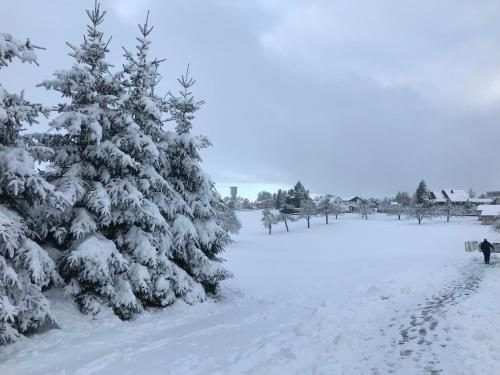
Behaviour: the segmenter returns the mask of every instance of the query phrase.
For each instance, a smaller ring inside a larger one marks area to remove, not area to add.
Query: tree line
[[[311,218],[315,216],[324,216],[326,225],[328,224],[330,215],[334,215],[336,219],[347,210],[344,204],[339,202],[333,195],[321,196],[314,200],[310,197],[309,192],[300,181],[287,192],[280,190],[274,195],[264,192],[258,195],[262,198],[269,199],[270,205],[263,210],[261,222],[271,235],[273,226],[283,223],[288,233],[289,229],[288,223],[299,220],[304,219],[308,228],[310,228]],[[372,199],[361,199],[354,207],[354,212],[358,213],[362,218],[367,220],[370,215],[376,212],[397,216],[398,220],[403,216],[416,220],[420,225],[424,219],[431,219],[435,217],[445,217],[448,223],[453,216],[475,215],[475,205],[470,204],[456,205],[449,201],[442,204],[434,204],[430,198],[430,193],[423,179],[418,185],[412,197],[406,192],[398,192],[393,199],[386,198],[382,200]],[[471,189],[468,194],[473,194]]]

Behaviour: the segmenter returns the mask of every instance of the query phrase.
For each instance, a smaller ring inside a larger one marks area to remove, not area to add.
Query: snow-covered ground
[[[290,233],[277,226],[270,237],[260,223],[260,212],[242,212],[243,229],[225,254],[227,268],[234,272],[235,278],[225,283],[219,299],[190,307],[179,303],[163,311],[148,311],[134,321],[122,322],[109,313],[104,313],[96,320],[80,315],[71,304],[59,298],[53,307],[61,327],[0,349],[0,375],[47,374],[287,374],[497,374],[500,370],[500,261],[493,255],[491,266],[484,266],[481,254],[464,253],[464,241],[488,238],[495,242],[500,238],[472,218],[455,219],[450,224],[441,220],[425,221],[419,227],[416,222],[377,215],[365,220],[353,215],[346,215],[325,225],[322,218],[315,218],[309,231],[303,221],[291,224]]]

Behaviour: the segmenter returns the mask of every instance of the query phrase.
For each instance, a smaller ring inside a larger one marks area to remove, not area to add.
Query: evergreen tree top
[[[206,101],[195,101],[194,97],[190,89],[196,82],[193,78],[189,76],[189,64],[186,71],[186,74],[181,76],[178,81],[181,86],[181,90],[179,90],[179,96],[175,96],[171,95],[170,98],[169,103],[172,116],[171,120],[176,121],[176,132],[180,135],[190,133],[192,126],[192,121],[194,118],[194,114]]]
[[[67,42],[67,45],[73,50],[70,54],[70,56],[74,57],[78,63],[84,64],[89,66],[92,72],[97,71],[101,73],[108,71],[111,65],[105,62],[105,56],[107,52],[109,52],[108,48],[111,38],[106,42],[103,41],[103,33],[97,27],[102,23],[107,12],[101,10],[100,3],[96,0],[94,5],[94,9],[86,11],[91,23],[87,25],[87,34],[84,39],[79,48]]]
[[[123,47],[125,57],[128,63],[123,66],[125,73],[131,75],[131,82],[127,85],[135,90],[135,94],[152,94],[152,89],[158,84],[161,79],[161,76],[158,71],[159,64],[165,60],[160,60],[156,59],[149,61],[147,59],[151,42],[148,38],[153,29],[153,26],[149,26],[149,12],[148,10],[144,24],[137,24],[140,31],[140,36],[136,37],[138,43],[136,46],[137,51],[135,55]]]
[[[428,190],[426,184],[424,180],[422,180],[419,184],[415,193],[415,199],[417,204],[423,204],[428,202],[429,201]]]
[[[144,24],[138,24],[140,35],[135,39],[138,41],[135,54],[124,48],[124,56],[127,62],[123,67],[126,78],[124,84],[129,93],[129,97],[125,102],[125,106],[132,114],[134,120],[144,132],[156,141],[166,141],[166,134],[163,128],[162,114],[168,111],[168,106],[165,99],[155,94],[155,88],[162,78],[159,72],[159,64],[165,60],[152,59],[148,60],[149,46],[151,43],[148,38],[149,35],[153,29],[149,24],[149,13],[148,11]]]

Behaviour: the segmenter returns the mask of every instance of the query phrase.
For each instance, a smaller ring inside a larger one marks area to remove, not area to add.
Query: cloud
[[[147,10],[151,5],[151,0],[143,0],[139,1],[133,0],[109,0],[110,12],[114,12],[120,17],[126,21],[136,24],[138,23],[140,18],[145,16]],[[105,2],[106,6],[109,2]]]
[[[283,2],[276,12],[277,20],[273,26],[262,33],[261,40],[263,47],[287,64],[301,70],[315,70],[323,80],[345,74],[356,74],[378,82],[382,87],[393,86],[406,87],[416,90],[425,98],[438,106],[449,106],[459,101],[463,109],[497,105],[500,98],[497,83],[490,84],[492,75],[496,76],[500,62],[500,49],[496,48],[500,25],[497,21],[500,16],[500,4],[488,0],[479,4],[462,1],[386,1],[382,3],[365,0],[355,2],[344,0],[334,1],[313,0],[306,2]]]

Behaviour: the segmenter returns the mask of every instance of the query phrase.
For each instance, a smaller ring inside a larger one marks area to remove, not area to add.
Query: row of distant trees
[[[320,214],[324,215],[326,224],[328,224],[330,215],[335,215],[336,219],[345,210],[341,205],[337,204],[331,195],[327,195],[315,201],[310,196],[309,192],[299,180],[290,190],[286,191],[280,189],[274,196],[275,197],[260,193],[257,199],[261,201],[268,198],[270,204],[263,210],[262,217],[262,223],[269,231],[271,235],[273,226],[282,223],[285,225],[287,232],[289,231],[288,223],[302,219],[306,220],[307,228],[310,228],[311,218]]]
[[[428,187],[423,179],[418,185],[413,198],[408,201],[408,195],[402,192],[399,198],[403,198],[402,202],[395,205],[390,205],[388,209],[387,213],[397,215],[400,220],[402,215],[407,215],[417,220],[420,225],[423,219],[430,219],[433,217],[438,217],[445,216],[449,223],[451,216],[462,216],[474,214],[475,205],[467,203],[466,204],[456,205],[449,201],[444,204],[438,205],[432,203],[430,197]],[[475,195],[472,189],[469,189],[469,197],[474,199]]]
[[[263,210],[262,217],[262,222],[271,235],[273,226],[283,223],[288,233],[289,229],[288,223],[302,219],[306,220],[307,228],[310,228],[311,218],[315,216],[324,216],[326,225],[329,223],[329,217],[334,215],[336,219],[347,210],[345,206],[337,202],[332,195],[323,196],[315,200],[311,199],[309,192],[300,181],[287,192],[279,190],[276,196],[275,204],[270,205]],[[414,219],[420,224],[425,219],[430,219],[434,217],[446,217],[448,223],[451,217],[469,215],[473,214],[475,206],[471,204],[455,205],[450,202],[440,205],[433,204],[430,199],[429,191],[423,179],[418,185],[412,197],[406,192],[398,192],[393,199],[386,198],[382,200],[370,199],[362,199],[357,206],[357,212],[365,219],[376,211],[373,205],[377,205],[377,211],[396,216],[400,221],[402,216]],[[273,202],[273,195],[268,194],[260,194],[260,198]],[[473,197],[472,188],[468,194]]]
[[[268,208],[272,207],[278,209],[284,208],[286,206],[300,208],[301,204],[306,201],[310,199],[310,195],[309,191],[305,188],[301,181],[298,181],[292,188],[287,191],[280,189],[274,194],[264,191],[259,192],[257,198],[257,202],[265,204]]]

